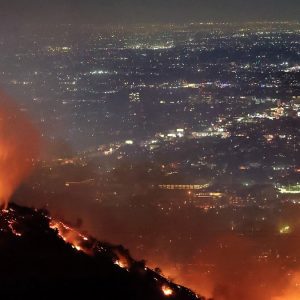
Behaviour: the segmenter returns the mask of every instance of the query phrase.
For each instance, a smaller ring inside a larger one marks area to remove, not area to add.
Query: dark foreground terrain
[[[78,232],[61,222],[53,220],[45,212],[17,206],[12,204],[8,209],[0,213],[0,244],[1,266],[0,270],[1,286],[1,294],[4,299],[103,299],[138,299],[147,300],[174,299],[187,300],[200,299],[194,293],[187,289],[171,282],[159,274],[159,270],[153,271],[146,267],[144,262],[138,262],[133,260],[126,249],[121,246],[113,246],[109,244],[100,242]]]

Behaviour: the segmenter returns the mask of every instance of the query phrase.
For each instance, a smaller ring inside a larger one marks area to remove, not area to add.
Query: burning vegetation
[[[50,222],[50,227],[55,230],[57,230],[59,236],[67,243],[71,244],[73,248],[79,251],[82,251],[88,254],[90,254],[88,242],[89,241],[88,237],[87,237],[74,229],[67,225],[62,222],[51,219]]]
[[[20,184],[30,173],[39,151],[39,135],[31,123],[21,111],[6,94],[0,92],[0,204],[3,208],[0,212],[0,255],[5,258],[0,271],[0,277],[4,287],[1,293],[15,299],[22,295],[22,299],[29,294],[31,299],[40,299],[41,293],[45,299],[52,298],[51,293],[46,297],[44,292],[57,286],[59,292],[62,287],[71,297],[73,286],[78,286],[77,282],[94,296],[95,289],[99,290],[105,299],[108,294],[111,299],[130,299],[161,299],[178,294],[174,299],[192,300],[197,298],[195,294],[189,290],[174,284],[152,270],[146,267],[144,262],[133,261],[128,251],[121,246],[114,246],[107,243],[102,243],[82,233],[63,222],[51,218],[43,211],[34,210],[13,205],[8,206],[9,199]],[[120,290],[111,288],[115,284]],[[132,298],[134,294],[142,296]],[[93,282],[98,282],[95,288]]]
[[[30,299],[40,299],[42,294],[44,299],[53,299],[54,296],[66,294],[68,298],[73,297],[77,298],[77,293],[84,293],[85,297],[98,296],[105,299],[132,299],[161,300],[167,297],[177,300],[191,300],[200,299],[193,292],[181,286],[176,285],[151,269],[145,266],[145,262],[139,262],[132,259],[128,251],[121,246],[115,246],[97,240],[78,231],[65,223],[52,219],[47,212],[21,207],[11,204],[7,209],[0,212],[0,254],[4,258],[0,272],[0,277],[3,283],[2,290],[2,295],[15,299],[30,297]]]
[[[162,288],[163,293],[165,296],[169,296],[173,295],[173,291],[169,286],[165,285],[163,285]]]
[[[50,228],[56,231],[61,239],[68,244],[74,249],[79,252],[82,252],[92,257],[96,257],[103,254],[108,256],[112,263],[120,268],[126,270],[129,274],[137,272],[147,278],[151,277],[157,289],[161,289],[161,294],[165,297],[174,297],[176,300],[175,292],[182,296],[177,299],[185,299],[184,293],[188,295],[188,299],[199,299],[199,297],[191,291],[179,285],[176,285],[151,269],[146,266],[144,262],[137,262],[132,258],[127,250],[121,246],[116,246],[106,243],[100,242],[93,238],[60,221],[58,221],[49,217],[49,224]]]

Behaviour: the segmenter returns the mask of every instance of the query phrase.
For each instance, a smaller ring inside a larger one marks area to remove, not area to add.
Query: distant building
[[[129,94],[129,99],[130,103],[140,103],[140,93],[138,92],[133,92]]]

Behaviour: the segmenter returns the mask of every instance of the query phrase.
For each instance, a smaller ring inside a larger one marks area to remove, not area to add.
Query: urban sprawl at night
[[[88,233],[103,241],[124,245],[135,259],[145,259],[145,272],[152,270],[168,281],[162,286],[162,297],[171,299],[177,293],[168,282],[175,282],[195,292],[194,297],[218,300],[300,300],[300,123],[300,23],[295,21],[164,23],[160,22],[123,25],[58,23],[38,26],[27,24],[17,30],[0,31],[0,86],[14,99],[22,113],[28,114],[41,137],[41,155],[33,159],[34,171],[13,195],[13,203],[48,210],[53,218],[66,223],[49,222],[71,244],[74,240],[64,233],[76,228],[81,242],[89,240],[83,234]],[[129,270],[128,264],[119,260],[114,261],[117,267]],[[88,249],[78,243],[73,245],[77,250]],[[107,246],[97,246],[100,252]]]

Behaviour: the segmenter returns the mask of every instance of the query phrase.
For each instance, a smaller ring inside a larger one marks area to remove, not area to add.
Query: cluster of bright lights
[[[291,230],[290,226],[288,225],[286,225],[279,229],[280,234],[289,234]]]
[[[281,187],[279,188],[279,192],[282,194],[300,194],[300,186],[298,183],[297,185],[285,187]]]

